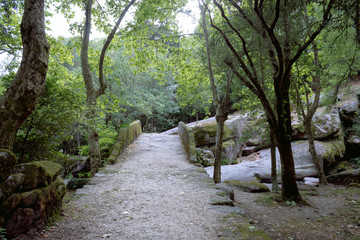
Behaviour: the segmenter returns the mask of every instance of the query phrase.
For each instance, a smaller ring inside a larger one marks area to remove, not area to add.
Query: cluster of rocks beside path
[[[1,232],[6,238],[10,239],[14,238],[18,239],[22,239],[22,235],[30,230],[36,231],[36,228],[40,228],[44,227],[46,222],[51,220],[51,218],[59,214],[62,206],[62,200],[66,191],[66,187],[63,180],[60,176],[62,168],[59,164],[46,161],[39,161],[35,162],[18,164],[15,156],[10,151],[0,150],[0,226]]]

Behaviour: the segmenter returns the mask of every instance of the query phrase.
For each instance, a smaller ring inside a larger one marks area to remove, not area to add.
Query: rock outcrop
[[[180,123],[179,122],[178,133],[185,149],[188,154],[190,162],[197,163],[203,166],[209,166],[213,165],[214,159],[212,159],[208,156],[214,156],[216,140],[216,135],[217,127],[215,118],[213,117],[208,119],[188,124]],[[241,149],[240,139],[242,135],[244,126],[247,119],[247,115],[243,116],[239,115],[230,115],[225,123],[224,129],[223,148],[222,157],[229,160],[231,162],[237,159]],[[208,154],[210,150],[213,154]]]
[[[60,213],[62,205],[62,200],[66,192],[66,188],[63,179],[59,177],[62,167],[58,164],[46,161],[38,161],[29,163],[19,164],[12,167],[13,171],[9,172],[8,176],[0,182],[0,227],[6,229],[6,238],[13,238],[22,234],[33,228],[44,225],[45,222],[50,220],[54,216]],[[13,157],[10,153],[7,157]],[[9,162],[15,162],[11,160]],[[3,162],[0,162],[1,166]]]

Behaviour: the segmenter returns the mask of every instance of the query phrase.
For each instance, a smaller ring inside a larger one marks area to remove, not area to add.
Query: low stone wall
[[[3,170],[8,168],[0,167],[2,177],[0,180],[0,228],[6,229],[6,236],[9,240],[17,236],[17,239],[22,239],[21,234],[25,233],[40,226],[44,227],[46,222],[56,215],[60,213],[62,206],[62,200],[66,191],[66,187],[64,182],[60,175],[62,167],[56,163],[46,161],[42,161],[20,164],[16,164],[16,158],[8,152],[0,151],[0,165],[11,162],[14,164],[13,170],[5,174]]]
[[[196,155],[196,148],[194,134],[188,126],[186,126],[186,124],[182,122],[179,122],[178,129],[178,133],[179,135],[186,152],[188,156],[188,159],[190,163],[195,163],[197,162]]]
[[[109,158],[109,162],[110,164],[114,164],[116,163],[118,158],[126,148],[127,147],[142,133],[141,127],[141,123],[138,119],[137,121],[131,123],[128,127],[124,128],[121,128],[118,135],[118,139],[116,144],[115,144],[111,154]]]

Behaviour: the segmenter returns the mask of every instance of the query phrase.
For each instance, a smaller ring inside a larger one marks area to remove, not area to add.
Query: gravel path
[[[204,170],[187,162],[185,154],[177,135],[159,134],[143,134],[128,148],[128,156],[117,164],[108,166],[100,171],[98,175],[92,179],[90,183],[77,191],[73,200],[67,204],[63,219],[37,239],[112,239],[116,240],[123,239],[149,239],[153,240],[162,239],[218,239],[224,236],[223,232],[229,223],[223,219],[230,214],[241,213],[240,208],[221,205],[212,205],[213,202],[227,200],[216,187]]]

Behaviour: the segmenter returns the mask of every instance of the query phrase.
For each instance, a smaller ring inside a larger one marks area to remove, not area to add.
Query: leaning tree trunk
[[[101,160],[100,147],[98,138],[98,134],[96,128],[96,103],[98,97],[105,93],[106,87],[107,87],[104,80],[104,61],[106,52],[117,31],[121,22],[129,8],[134,4],[136,0],[131,0],[121,13],[115,25],[112,30],[109,34],[103,46],[99,62],[99,83],[100,87],[96,90],[93,83],[89,61],[88,56],[88,50],[90,34],[91,24],[91,12],[93,0],[86,0],[85,3],[85,19],[84,32],[82,41],[81,52],[81,62],[82,72],[86,89],[87,95],[86,105],[87,109],[86,110],[88,136],[89,152],[90,161],[91,167],[91,172],[93,176],[98,170],[100,166]]]
[[[45,85],[45,81],[48,67],[49,47],[45,33],[44,18],[44,0],[25,0],[24,12],[21,25],[21,32],[23,48],[22,59],[21,64],[15,77],[12,83],[0,100],[0,148],[12,149],[16,133],[21,125],[31,113],[35,107],[38,99],[42,93]]]

